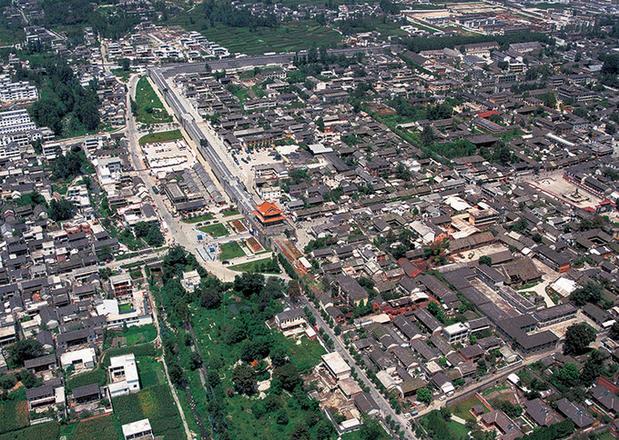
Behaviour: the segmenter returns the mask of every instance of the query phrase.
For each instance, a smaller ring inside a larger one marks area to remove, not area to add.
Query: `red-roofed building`
[[[485,119],[491,118],[489,117],[496,115],[500,115],[500,113],[498,111],[494,110],[490,110],[488,111],[480,112],[479,111],[478,116]]]
[[[274,203],[265,201],[256,207],[256,209],[253,213],[258,219],[262,225],[266,226],[278,224],[283,222],[285,218],[281,209]]]

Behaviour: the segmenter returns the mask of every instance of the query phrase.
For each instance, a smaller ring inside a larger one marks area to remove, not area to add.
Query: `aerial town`
[[[0,440],[516,440],[609,440],[619,438],[619,6],[618,0],[0,0]]]

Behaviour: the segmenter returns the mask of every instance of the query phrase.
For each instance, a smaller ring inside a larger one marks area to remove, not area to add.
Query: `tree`
[[[207,288],[203,289],[200,297],[200,301],[202,306],[208,309],[214,309],[219,307],[221,303],[222,299],[222,295],[217,288]]]
[[[264,276],[260,274],[248,273],[244,273],[241,275],[235,277],[233,286],[234,290],[242,294],[246,297],[250,297],[252,295],[261,291],[265,283]]]
[[[492,264],[492,260],[490,256],[484,256],[486,255],[479,257],[479,264],[482,265],[491,266]]]
[[[430,302],[427,307],[427,311],[437,318],[437,320],[443,323],[447,320],[446,319],[444,311],[441,306],[434,302]]]
[[[613,325],[609,331],[609,337],[614,340],[616,341],[619,340],[619,321],[616,321]]]
[[[412,175],[410,171],[402,162],[399,162],[396,167],[395,174],[397,179],[408,181],[412,178]]]
[[[526,231],[528,227],[528,223],[526,219],[522,218],[520,218],[510,226],[510,230],[517,232],[522,233]]]
[[[359,431],[359,437],[363,440],[374,440],[386,437],[385,436],[385,432],[378,422],[375,419],[366,417],[363,421],[363,425]]]
[[[574,302],[577,306],[582,306],[589,302],[590,303],[597,303],[600,301],[602,293],[602,289],[600,285],[593,281],[588,281],[584,286],[577,289],[573,291],[570,295],[570,300]]]
[[[434,143],[435,139],[435,136],[432,127],[428,125],[426,125],[423,129],[421,135],[422,146],[428,147],[430,146]]]
[[[544,95],[543,94],[542,100],[545,106],[551,108],[556,108],[557,102],[556,96],[553,92],[549,92]]]
[[[570,326],[567,330],[563,350],[565,354],[576,354],[574,355],[582,354],[588,348],[589,344],[595,340],[596,336],[596,331],[591,326],[586,323],[579,323]]]
[[[44,352],[42,345],[37,340],[31,339],[23,339],[19,340],[8,348],[9,358],[12,364],[22,366],[25,360],[27,360],[42,356]]]
[[[130,60],[126,58],[122,58],[120,61],[120,65],[123,71],[128,72],[130,69]]]
[[[28,389],[40,386],[44,382],[40,377],[35,375],[35,374],[28,370],[24,369],[25,370],[20,370],[17,374],[17,379],[22,382],[23,385]]]
[[[224,336],[224,340],[226,344],[235,344],[240,342],[244,340],[247,336],[247,331],[243,322],[238,319],[234,319],[226,328],[226,332]]]
[[[252,340],[245,341],[241,350],[241,357],[244,361],[249,362],[254,360],[263,359],[269,355],[273,342],[271,338],[267,336],[261,336],[255,338]]]
[[[281,383],[283,388],[288,391],[292,391],[299,385],[302,383],[302,379],[296,367],[291,363],[287,363],[283,365],[274,369],[273,374],[273,378]]]
[[[325,420],[320,420],[316,425],[316,436],[317,440],[324,440],[331,439],[334,433],[334,429],[332,424]]]
[[[298,424],[292,432],[290,436],[290,440],[310,440],[311,438],[310,434],[306,426],[307,425],[300,423],[302,424]]]
[[[290,297],[291,302],[296,303],[300,300],[302,293],[301,287],[298,281],[296,280],[291,280],[288,284],[287,292],[289,299]]]
[[[177,386],[182,388],[186,385],[186,381],[183,370],[180,366],[176,361],[172,361],[168,369],[170,378],[173,383]]]
[[[573,363],[567,363],[556,372],[556,378],[565,386],[569,388],[577,386],[579,384],[580,374],[578,366]]]
[[[48,210],[48,214],[51,219],[56,222],[61,221],[68,220],[72,218],[75,212],[75,207],[72,202],[63,198],[58,201],[54,199],[51,200]]]
[[[257,389],[257,385],[255,373],[253,369],[249,365],[243,363],[236,366],[233,372],[232,380],[235,389],[238,393],[248,395],[252,395],[256,393]]]
[[[318,117],[316,120],[316,125],[319,131],[324,132],[325,127],[323,118],[322,117]]]
[[[275,345],[270,352],[270,356],[272,363],[274,367],[278,367],[284,365],[288,360],[288,353],[286,349],[283,345]]]
[[[157,247],[162,246],[165,240],[160,228],[160,224],[157,222],[138,222],[133,226],[134,233],[137,238],[143,238],[146,243],[151,246]]]
[[[9,390],[13,388],[16,384],[17,383],[17,379],[13,375],[7,374],[3,374],[5,375],[0,376],[0,387],[4,390]]]
[[[417,390],[416,395],[417,400],[423,403],[428,404],[433,400],[432,392],[427,388],[419,388],[421,389]]]
[[[287,425],[289,421],[289,420],[288,416],[284,410],[280,410],[277,414],[276,419],[276,423],[280,425]]]
[[[196,370],[200,368],[202,366],[203,362],[201,357],[199,353],[195,352],[194,351],[191,355],[190,362],[190,369],[192,370]]]
[[[592,385],[595,379],[602,374],[604,363],[606,356],[602,351],[598,350],[592,350],[587,360],[584,365],[580,375],[580,383],[583,385],[588,386]]]

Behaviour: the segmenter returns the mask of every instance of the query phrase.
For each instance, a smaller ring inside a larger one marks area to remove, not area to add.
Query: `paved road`
[[[141,177],[148,189],[150,196],[156,205],[158,214],[161,218],[164,234],[168,236],[168,241],[179,244],[194,254],[204,267],[211,273],[225,281],[230,281],[234,279],[236,273],[228,269],[218,261],[206,261],[200,257],[197,251],[203,244],[198,241],[192,225],[184,223],[172,215],[163,196],[154,192],[153,188],[157,183],[150,174],[143,160],[138,140],[140,134],[136,126],[131,110],[129,99],[134,95],[139,75],[133,75],[130,79],[128,84],[126,134],[129,144],[130,159],[137,175]]]
[[[168,83],[161,70],[161,69],[149,69],[149,75],[172,109],[183,127],[197,147],[198,151],[207,162],[211,170],[230,199],[246,217],[250,225],[254,219],[252,213],[255,207],[255,202],[253,198],[238,178],[237,173],[233,172],[228,165],[227,152],[223,143],[211,127],[205,123],[185,101],[177,90]]]

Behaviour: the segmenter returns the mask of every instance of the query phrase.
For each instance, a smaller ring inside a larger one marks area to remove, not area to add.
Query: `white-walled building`
[[[112,357],[110,360],[110,365],[108,368],[108,372],[110,383],[108,386],[108,391],[111,398],[139,391],[140,389],[139,379],[137,366],[134,354],[130,353],[125,355]]]

